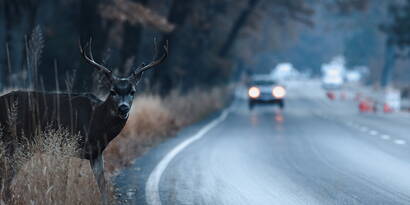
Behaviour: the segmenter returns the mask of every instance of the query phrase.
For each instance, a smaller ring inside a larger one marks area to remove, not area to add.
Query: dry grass
[[[76,158],[78,151],[77,136],[72,136],[68,130],[64,129],[53,129],[49,128],[39,134],[33,142],[21,144],[13,157],[7,156],[3,153],[0,153],[0,161],[4,166],[8,160],[12,160],[12,164],[13,168],[19,171],[13,180],[11,188],[12,196],[7,196],[11,200],[10,204],[100,204],[100,193],[93,175],[88,161]],[[8,177],[6,172],[1,171],[1,179]],[[4,146],[0,143],[1,150],[4,151]],[[1,189],[1,195],[4,195],[4,189]],[[2,166],[3,169],[11,167]]]
[[[225,104],[227,99],[228,94],[227,88],[216,87],[206,91],[199,89],[195,89],[187,94],[183,95],[177,91],[172,92],[168,97],[164,99],[166,108],[170,111],[172,115],[175,120],[178,127],[183,127],[198,121],[202,119],[211,113],[222,108]]]
[[[98,187],[95,181],[88,161],[75,158],[70,158],[62,159],[58,156],[39,154],[38,153],[25,164],[16,177],[12,186],[12,190],[14,195],[13,200],[13,204],[96,204],[100,204],[100,195]]]
[[[106,168],[111,174],[118,168],[126,166],[137,156],[143,153],[154,144],[160,143],[162,136],[167,136],[173,134],[177,129],[174,118],[172,117],[171,113],[164,105],[163,99],[157,96],[144,95],[137,98],[134,103],[127,123],[121,134],[112,141],[104,153],[106,164]]]
[[[196,89],[186,94],[182,94],[177,91],[172,92],[168,97],[162,98],[158,96],[144,95],[137,97],[133,104],[133,107],[128,121],[121,134],[113,140],[106,150],[104,154],[106,161],[106,168],[111,173],[131,164],[132,160],[141,155],[149,149],[163,141],[167,138],[171,137],[181,128],[202,119],[211,113],[222,108],[227,100],[228,88],[219,88],[207,90]]]

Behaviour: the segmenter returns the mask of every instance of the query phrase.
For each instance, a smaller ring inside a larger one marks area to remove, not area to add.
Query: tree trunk
[[[94,1],[79,1],[79,14],[77,20],[76,18],[79,34],[79,38],[83,44],[91,38],[93,39],[92,49],[93,53],[95,59],[101,60],[105,51],[106,51],[108,39],[108,32],[111,25],[107,23],[100,17],[99,10],[99,6],[103,0],[98,0]],[[93,69],[81,69],[82,75],[77,75],[78,79],[77,80],[85,82],[90,76],[92,76]],[[81,67],[85,66],[85,64],[81,63]],[[75,86],[81,86],[80,84]]]
[[[395,53],[395,48],[392,44],[387,42],[386,44],[385,57],[385,62],[382,73],[381,79],[381,83],[382,87],[385,87],[390,85],[391,77],[392,79],[393,72],[395,65],[396,58]]]
[[[2,91],[5,85],[5,84],[6,76],[5,78],[7,64],[6,55],[6,32],[4,31],[7,31],[6,27],[7,21],[6,23],[6,18],[5,1],[0,1],[0,30],[5,32],[0,32],[0,67],[3,69],[0,69],[0,92]]]
[[[12,14],[12,7],[10,2],[9,1],[5,1],[1,3],[1,4],[5,21],[5,45],[1,45],[4,50],[6,50],[5,55],[1,57],[3,57],[2,63],[5,67],[4,66],[4,70],[2,70],[2,76],[5,78],[1,79],[4,87],[5,86],[6,87],[10,85],[9,79],[10,78],[6,77],[11,75],[11,71],[10,64],[11,66],[10,51],[10,45],[12,38],[11,32],[12,28]]]
[[[169,13],[168,20],[172,24],[176,25],[176,29],[170,33],[164,34],[159,44],[159,46],[165,45],[169,41],[169,51],[170,55],[176,55],[171,53],[178,43],[176,36],[185,22],[187,18],[191,12],[193,3],[196,2],[193,0],[189,1],[177,0],[173,0],[173,2]],[[162,66],[154,71],[152,78],[154,83],[156,83],[161,94],[165,95],[174,87],[175,87],[174,83],[174,79],[172,73],[172,69],[169,58]],[[159,52],[158,55],[162,55]]]
[[[254,9],[260,1],[261,0],[249,0],[248,5],[241,13],[238,18],[234,23],[232,28],[225,42],[221,48],[219,52],[219,56],[221,57],[225,57],[229,54],[230,50],[233,46],[241,30],[246,23],[249,17]]]
[[[142,38],[143,26],[139,25],[131,25],[130,23],[126,23],[124,26],[123,47],[121,51],[121,68],[125,69],[124,71],[125,73],[129,73],[130,69],[134,69],[132,68],[126,68],[126,64],[129,59],[134,58],[133,62],[132,63],[133,67],[135,65],[135,61],[138,59],[139,55],[139,50],[138,48],[140,47]],[[136,1],[140,3],[144,5],[148,4],[149,0],[138,0]]]

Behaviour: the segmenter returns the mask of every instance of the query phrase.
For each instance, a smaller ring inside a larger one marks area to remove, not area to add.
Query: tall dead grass
[[[18,171],[12,182],[11,188],[12,196],[5,196],[5,190],[3,185],[0,195],[7,198],[10,204],[76,204],[100,204],[100,194],[88,161],[77,158],[79,149],[77,142],[78,136],[74,136],[66,129],[55,129],[49,128],[37,135],[33,142],[19,145],[13,157],[4,155],[4,145],[0,143],[0,160],[3,169],[8,169],[12,168]],[[0,179],[5,179],[12,176],[6,175],[9,173],[2,170]],[[0,204],[5,202],[0,197]]]
[[[178,91],[173,91],[169,96],[164,99],[166,109],[170,111],[173,118],[175,119],[177,127],[183,127],[198,121],[202,119],[211,113],[222,108],[225,104],[229,96],[228,91],[226,87],[216,87],[209,90],[195,89],[190,92],[186,94],[182,94]]]
[[[136,97],[127,123],[120,135],[113,140],[106,150],[104,154],[106,161],[106,167],[109,172],[113,173],[123,167],[130,165],[132,160],[146,152],[150,148],[172,136],[181,128],[193,123],[222,108],[225,104],[229,95],[228,88],[224,87],[217,87],[209,90],[197,89],[185,94],[178,91],[173,91],[169,96],[162,98],[156,95],[144,95]]]

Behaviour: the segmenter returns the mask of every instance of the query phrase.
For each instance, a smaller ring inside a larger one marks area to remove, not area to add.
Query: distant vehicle
[[[361,78],[362,80],[362,75],[359,71],[355,70],[347,70],[345,75],[346,81],[352,83],[356,83],[360,82]]]
[[[284,86],[279,85],[272,79],[270,75],[257,75],[252,77],[251,82],[249,82],[248,89],[249,109],[252,110],[256,104],[277,104],[282,110],[284,107],[284,99],[286,95],[286,90]]]
[[[339,74],[340,73],[336,73],[334,74],[327,74],[322,77],[322,84],[323,88],[328,89],[337,89],[341,88],[344,83],[344,80],[343,75]]]
[[[282,81],[294,80],[300,78],[300,73],[295,69],[291,63],[279,63],[271,72],[270,74],[273,79],[279,81],[279,82]]]
[[[322,84],[323,88],[328,89],[337,89],[342,87],[344,83],[345,69],[346,71],[345,65],[345,61],[343,57],[336,57],[336,58],[332,60],[332,62],[325,64],[322,65]]]

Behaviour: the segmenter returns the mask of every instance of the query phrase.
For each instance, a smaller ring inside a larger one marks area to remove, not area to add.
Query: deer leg
[[[11,188],[12,182],[14,178],[15,174],[14,170],[10,170],[7,177],[6,178],[4,182],[4,199],[6,203],[7,204],[11,203],[13,199],[13,194]]]
[[[0,169],[2,173],[0,173],[0,175],[3,175],[0,178],[0,189],[1,187],[0,193],[3,196],[0,196],[0,199],[4,200],[6,203],[7,204],[11,204],[13,198],[13,194],[11,188],[12,182],[16,174],[16,169],[18,169],[18,168],[13,166],[12,159],[8,158],[10,159],[7,159],[1,164],[2,168]]]
[[[91,166],[96,180],[100,190],[102,202],[102,204],[107,205],[108,205],[108,189],[106,180],[104,174],[104,160],[102,154],[97,157],[97,158],[90,161]]]

